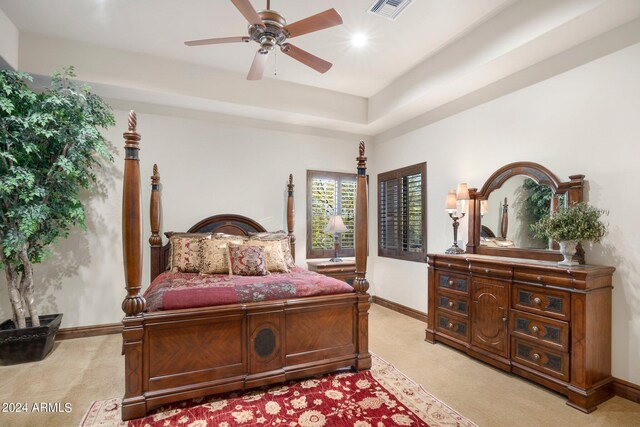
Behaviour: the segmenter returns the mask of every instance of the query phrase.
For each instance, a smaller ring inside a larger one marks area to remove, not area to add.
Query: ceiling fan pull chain
[[[277,76],[277,50],[274,50],[274,76],[278,77]]]

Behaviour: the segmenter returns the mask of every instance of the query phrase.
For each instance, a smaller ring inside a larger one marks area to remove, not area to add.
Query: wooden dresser
[[[567,404],[587,413],[596,409],[597,405],[614,394],[611,372],[611,296],[613,267],[584,265],[572,267],[562,267],[553,262],[470,254],[452,255],[429,254],[428,259],[429,268],[428,285],[428,325],[425,338],[430,343],[441,342],[466,352],[470,356],[543,385],[567,396]]]
[[[333,262],[324,260],[322,261],[307,261],[308,269],[346,282],[352,285],[355,278],[355,261],[347,259],[339,262]]]

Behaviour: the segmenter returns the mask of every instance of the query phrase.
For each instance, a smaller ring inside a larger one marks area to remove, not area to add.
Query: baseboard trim
[[[91,337],[112,334],[122,333],[122,323],[113,323],[111,324],[106,324],[86,326],[79,327],[63,328],[59,329],[56,335],[56,340],[62,340],[78,338]]]
[[[427,314],[422,312],[391,301],[385,299],[377,296],[372,296],[372,302],[379,305],[397,312],[421,321],[426,323],[428,319]]]
[[[634,402],[640,403],[640,385],[638,385],[615,377],[613,382],[614,386],[614,391],[615,395],[616,395]]]

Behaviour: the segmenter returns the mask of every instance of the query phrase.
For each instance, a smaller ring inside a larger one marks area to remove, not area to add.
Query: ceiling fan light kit
[[[259,46],[247,77],[248,80],[260,80],[263,75],[269,53],[278,46],[283,53],[321,73],[327,72],[331,67],[331,63],[313,55],[298,47],[285,42],[287,39],[339,25],[343,23],[341,16],[335,9],[330,9],[288,25],[284,17],[279,13],[270,9],[270,1],[267,1],[267,9],[255,11],[249,0],[230,0],[249,23],[248,30],[248,36],[217,38],[187,41],[184,45],[191,46],[200,46],[205,45],[255,41]]]

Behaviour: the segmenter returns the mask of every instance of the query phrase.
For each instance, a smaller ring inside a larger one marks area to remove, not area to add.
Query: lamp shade
[[[482,215],[486,214],[489,210],[488,200],[481,200],[480,203],[480,207],[481,215]]]
[[[467,183],[459,183],[457,187],[456,196],[457,200],[469,200],[470,198]]]
[[[333,234],[340,233],[348,231],[347,227],[344,224],[342,217],[339,215],[331,215],[328,223],[324,231],[326,233]]]
[[[457,205],[456,190],[450,190],[447,195],[446,199],[445,210],[449,212],[453,212],[457,210]]]

